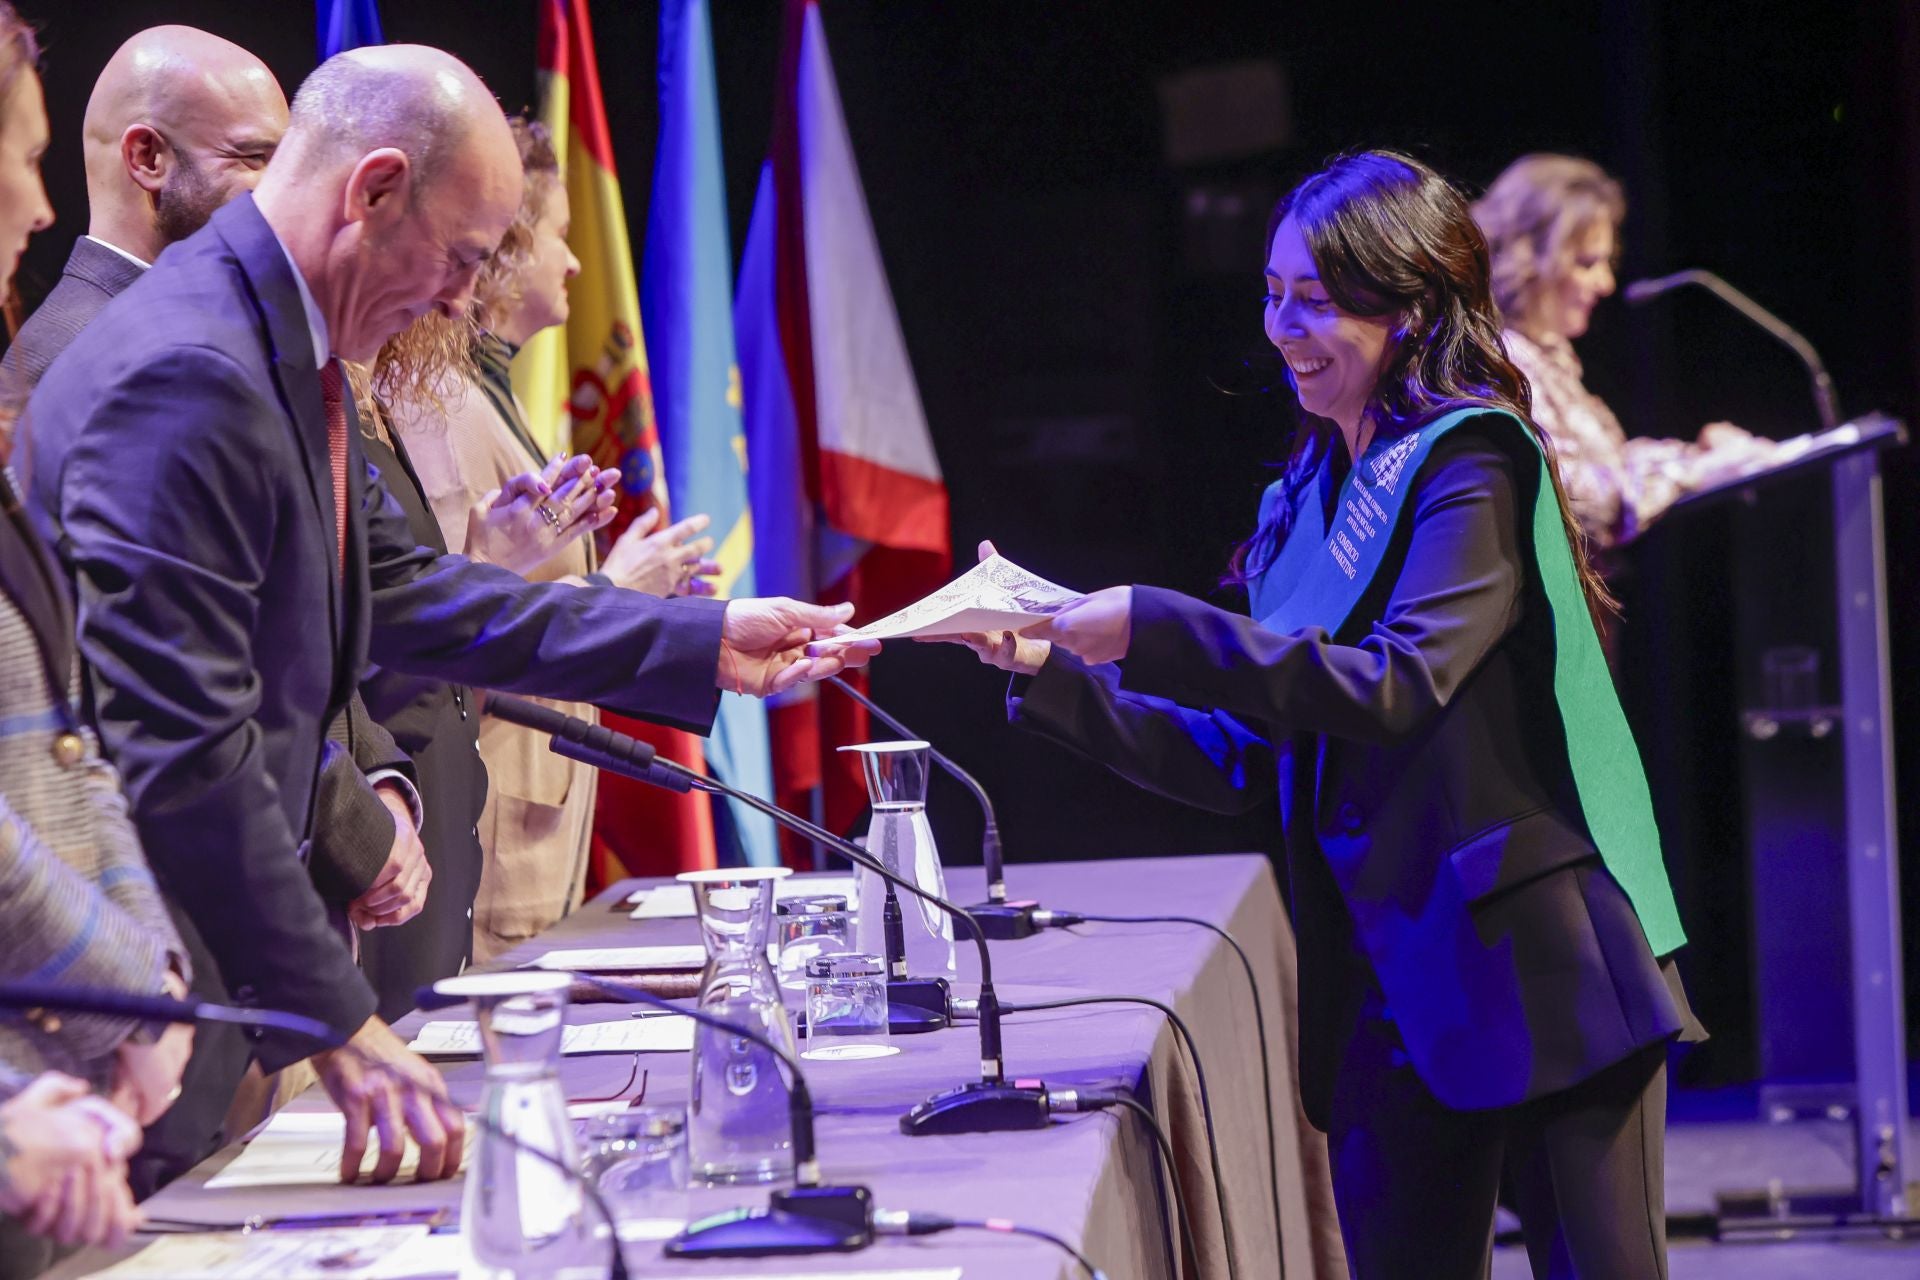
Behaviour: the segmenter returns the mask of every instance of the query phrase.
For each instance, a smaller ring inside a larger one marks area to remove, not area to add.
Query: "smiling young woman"
[[[1308,1116],[1327,1133],[1341,1228],[1355,1279],[1484,1277],[1497,1193],[1505,1181],[1521,1214],[1536,1276],[1664,1277],[1663,1138],[1666,1042],[1697,1031],[1667,956],[1683,943],[1638,756],[1602,658],[1592,612],[1602,597],[1529,409],[1526,383],[1503,353],[1484,240],[1456,188],[1411,157],[1374,151],[1340,158],[1302,182],[1276,208],[1269,231],[1265,328],[1286,359],[1304,414],[1291,454],[1229,576],[1249,589],[1251,618],[1158,588],[1120,587],[1094,593],[1027,638],[998,633],[961,638],[988,662],[1014,672],[1010,717],[1166,796],[1224,813],[1279,802],[1299,959],[1301,1088]]]

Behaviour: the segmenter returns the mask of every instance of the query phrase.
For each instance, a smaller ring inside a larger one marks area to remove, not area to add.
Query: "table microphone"
[[[661,1009],[753,1043],[776,1057],[787,1070],[791,1130],[795,1161],[795,1188],[773,1192],[769,1208],[733,1211],[694,1223],[663,1246],[668,1255],[683,1257],[763,1256],[856,1251],[870,1244],[871,1193],[866,1186],[823,1186],[816,1151],[813,1100],[799,1061],[764,1033],[747,1024],[721,1018],[699,1008],[678,1004],[632,985],[591,973],[571,972],[572,981],[589,984],[622,1001]],[[419,988],[414,995],[421,1011],[433,1011],[465,1004],[465,998],[443,994],[431,985]]]
[[[1001,839],[993,804],[981,784],[946,755],[929,744],[929,757],[974,796],[983,815],[982,856],[988,884],[988,902],[967,907],[992,940],[1016,940],[1034,935],[1037,930],[1032,915],[1039,903],[1032,901],[1008,902]],[[894,732],[908,739],[926,741],[843,678],[836,676],[827,680]]]
[[[1805,365],[1811,378],[1821,429],[1827,430],[1839,425],[1841,419],[1833,382],[1816,350],[1806,338],[1756,301],[1712,272],[1695,268],[1656,278],[1634,281],[1625,286],[1624,295],[1629,303],[1639,305],[1688,284],[1702,287],[1792,350]]]
[[[669,770],[649,743],[512,695],[489,694],[485,710],[489,715],[551,736],[551,751],[589,765],[621,773],[684,794],[694,789],[697,773]],[[950,1025],[950,989],[944,979],[913,979],[908,976],[905,957],[904,919],[892,881],[887,881],[882,916],[888,974],[890,1034],[916,1034],[940,1030]]]
[[[1050,1122],[1046,1088],[1038,1081],[1007,1082],[1005,1077],[999,1003],[993,984],[991,954],[984,935],[970,912],[906,879],[858,846],[751,793],[695,773],[671,761],[655,757],[650,745],[613,732],[618,752],[596,752],[584,746],[584,735],[570,726],[566,735],[554,735],[553,750],[598,767],[683,792],[692,788],[734,799],[770,817],[779,825],[822,844],[910,894],[948,913],[973,936],[981,967],[979,1010],[981,1080],[941,1092],[914,1107],[901,1121],[902,1131],[911,1135],[1003,1131],[1044,1127]],[[488,713],[514,722],[520,700],[494,695],[488,701]]]

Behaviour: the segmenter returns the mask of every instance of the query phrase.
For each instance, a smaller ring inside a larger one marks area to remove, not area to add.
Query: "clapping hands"
[[[574,540],[602,528],[614,518],[620,474],[619,468],[596,468],[586,455],[556,458],[538,474],[519,474],[475,503],[469,513],[463,553],[473,560],[497,565],[522,576],[538,568]]]
[[[0,1213],[22,1222],[28,1231],[66,1246],[118,1246],[141,1221],[127,1182],[127,1160],[141,1146],[141,1132],[135,1121],[90,1092],[85,1082],[49,1071],[40,1075],[0,1106],[0,1152],[5,1152],[4,1176],[0,1176]]]

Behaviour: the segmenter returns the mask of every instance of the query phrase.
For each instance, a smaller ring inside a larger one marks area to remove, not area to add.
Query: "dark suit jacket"
[[[393,841],[392,815],[366,780],[367,773],[390,768],[412,776],[411,760],[355,698],[329,727],[329,739],[338,749],[328,749],[323,765],[310,871],[328,902],[345,905],[365,891],[383,868]],[[140,279],[146,268],[85,235],[77,239],[58,283],[15,335],[0,363],[9,393],[23,398],[31,393],[53,362],[113,298]]]
[[[1598,857],[1582,821],[1554,701],[1552,623],[1517,513],[1531,510],[1536,460],[1510,458],[1503,443],[1467,423],[1438,444],[1420,475],[1373,584],[1341,632],[1275,633],[1246,618],[1161,589],[1135,588],[1130,651],[1121,666],[1089,669],[1059,651],[1015,695],[1013,716],[1166,795],[1227,813],[1280,799],[1300,952],[1303,1093],[1310,1117],[1324,1126],[1331,1086],[1367,981],[1376,977],[1421,1078],[1440,1101],[1459,1110],[1505,1106],[1568,1087],[1641,1047],[1681,1031],[1684,1019],[1624,894],[1607,874],[1575,874]]]
[[[461,971],[472,952],[473,909],[484,857],[477,830],[487,798],[488,772],[478,745],[479,712],[470,688],[372,667],[359,686],[368,709],[413,758],[425,816],[422,837],[433,872],[432,885],[422,912],[405,924],[367,931],[361,938],[360,963],[380,1000],[381,1015],[391,1020],[415,1008],[417,988]],[[421,545],[446,553],[441,530],[405,451],[371,434],[361,437],[370,463],[380,472],[407,518],[409,531]]]
[[[237,999],[296,1010],[348,1029],[372,1012],[374,995],[322,918],[320,902],[296,854],[311,832],[324,726],[347,700],[368,658],[394,670],[497,689],[593,702],[705,732],[715,711],[721,604],[600,589],[530,585],[506,571],[422,549],[350,431],[346,581],[340,580],[325,416],[312,341],[291,264],[249,195],[225,207],[202,232],[168,249],[144,277],[112,302],[49,370],[28,406],[34,508],[78,585],[81,648],[89,664],[100,726],[126,776],[139,829],[155,866],[201,930]],[[263,1050],[268,1070],[304,1055],[303,1045]]]

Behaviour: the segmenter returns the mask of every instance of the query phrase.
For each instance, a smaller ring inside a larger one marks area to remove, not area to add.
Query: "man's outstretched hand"
[[[823,680],[848,669],[863,666],[881,649],[878,641],[843,639],[850,629],[845,625],[854,612],[851,603],[831,606],[814,605],[783,597],[735,600],[728,603],[724,618],[717,682],[722,689],[762,697],[780,693],[803,682]]]

